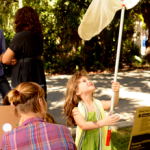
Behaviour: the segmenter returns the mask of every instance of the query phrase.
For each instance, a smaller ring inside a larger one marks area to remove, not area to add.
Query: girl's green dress
[[[95,130],[90,130],[85,132],[85,136],[83,140],[82,146],[82,150],[98,150],[99,148],[99,129],[93,129]],[[88,121],[97,121],[96,114],[96,112],[94,111],[92,112],[88,112]]]

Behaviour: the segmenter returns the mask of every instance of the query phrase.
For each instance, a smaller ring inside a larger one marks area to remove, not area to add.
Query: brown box
[[[15,114],[15,107],[13,106],[0,106],[0,140],[2,136],[5,131],[2,129],[10,129],[11,126],[13,130],[15,128],[17,127],[20,120],[20,117],[17,117]]]

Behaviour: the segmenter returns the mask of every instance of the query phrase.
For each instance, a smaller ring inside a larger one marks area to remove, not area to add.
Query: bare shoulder
[[[75,107],[72,111],[73,115],[80,113],[79,112],[79,111],[78,107]]]

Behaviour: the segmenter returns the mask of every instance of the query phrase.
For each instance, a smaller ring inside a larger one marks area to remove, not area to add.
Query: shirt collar
[[[41,122],[45,122],[42,118],[34,117],[29,119],[28,119],[21,124],[23,125],[27,125],[25,124],[31,123],[36,121]]]

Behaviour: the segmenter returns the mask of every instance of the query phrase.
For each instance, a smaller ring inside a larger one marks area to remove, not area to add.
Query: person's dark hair
[[[18,9],[16,13],[15,14],[14,24],[15,26],[15,32],[17,33],[24,30],[28,30],[33,33],[37,34],[38,37],[42,40],[43,40],[42,29],[41,23],[39,21],[39,17],[36,11],[32,8],[28,6],[25,6],[25,7]]]

